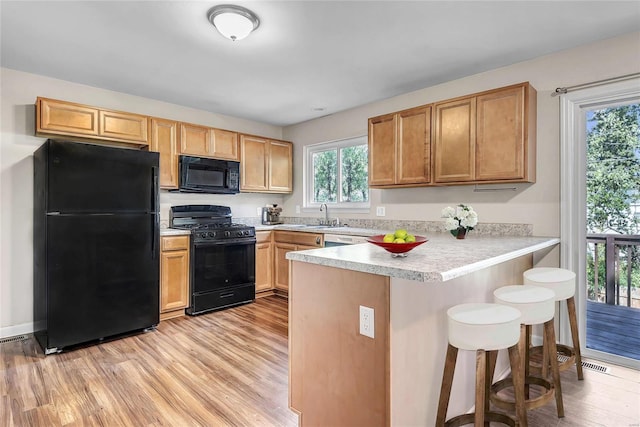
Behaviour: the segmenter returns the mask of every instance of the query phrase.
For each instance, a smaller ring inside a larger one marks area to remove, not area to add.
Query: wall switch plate
[[[296,205],[295,210],[296,214],[300,214],[301,212],[301,210],[300,205]]]
[[[385,207],[377,207],[376,210],[376,216],[383,217],[386,215],[385,211]]]
[[[363,306],[359,306],[359,315],[360,323],[359,321],[360,334],[374,339],[374,309],[369,307]]]

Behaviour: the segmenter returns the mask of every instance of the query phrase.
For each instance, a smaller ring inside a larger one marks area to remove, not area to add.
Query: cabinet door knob
[[[320,244],[321,243],[321,239],[318,235],[318,237],[316,237],[316,244]]]

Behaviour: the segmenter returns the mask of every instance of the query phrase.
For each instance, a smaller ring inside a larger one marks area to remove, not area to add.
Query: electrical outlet
[[[296,214],[300,214],[301,212],[301,210],[300,205],[296,205],[295,210]]]
[[[261,207],[257,207],[256,210],[258,216],[261,216],[261,211],[262,211]]]
[[[380,217],[384,217],[386,215],[385,211],[385,207],[377,207],[376,210],[376,215]]]
[[[359,324],[360,328],[360,334],[374,339],[374,309],[369,307],[359,306],[359,316],[360,320]]]

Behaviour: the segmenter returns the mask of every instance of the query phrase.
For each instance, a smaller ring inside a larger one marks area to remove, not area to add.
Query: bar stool
[[[524,379],[525,406],[527,410],[534,409],[544,405],[555,396],[558,418],[564,417],[564,411],[559,371],[556,354],[555,335],[553,322],[555,309],[555,293],[545,288],[529,285],[518,285],[514,286],[505,286],[494,291],[494,301],[499,304],[503,304],[519,309],[522,314],[521,321],[519,347],[523,360],[521,371],[516,375],[513,371],[511,377],[499,381],[492,385],[490,395],[491,402],[502,409],[515,410],[515,403],[497,394],[500,390],[513,386],[516,392],[519,386],[515,384],[515,377],[519,376]],[[546,379],[531,375],[529,369],[529,341],[531,325],[544,324],[544,332],[548,345],[543,350],[554,356],[550,362],[553,380],[553,384],[549,383]],[[540,386],[545,390],[541,395],[534,398],[530,397],[530,385]]]
[[[543,287],[554,291],[558,302],[566,300],[570,327],[572,338],[573,348],[565,345],[557,344],[557,348],[559,353],[567,357],[566,361],[562,362],[558,367],[561,372],[571,368],[571,365],[575,363],[578,380],[583,380],[583,376],[582,363],[574,297],[575,293],[575,280],[576,276],[574,272],[569,270],[558,268],[545,268],[535,268],[525,271],[523,275],[525,285],[526,284]],[[546,376],[548,363],[546,355],[543,351],[543,358],[542,369],[534,364],[531,366],[537,371],[541,371],[543,376]],[[540,347],[534,347],[534,350],[540,351]]]
[[[448,426],[453,427],[473,423],[477,426],[482,426],[491,421],[513,426],[527,427],[526,411],[524,405],[524,389],[519,376],[515,376],[516,387],[515,402],[517,421],[508,415],[503,413],[490,411],[488,395],[491,383],[488,375],[489,361],[496,356],[487,358],[487,352],[497,355],[499,349],[508,349],[512,372],[520,372],[521,364],[518,348],[521,315],[517,309],[503,305],[483,303],[457,305],[447,310],[448,322],[448,345],[436,421],[436,427]],[[476,351],[475,413],[459,415],[445,422],[451,391],[457,357],[458,349]]]

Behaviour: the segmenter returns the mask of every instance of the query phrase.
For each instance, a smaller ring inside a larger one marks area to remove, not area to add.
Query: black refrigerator
[[[34,334],[46,354],[54,353],[71,346],[153,327],[159,323],[159,250],[158,153],[72,142],[48,140],[34,153]]]

